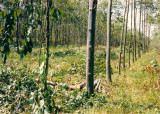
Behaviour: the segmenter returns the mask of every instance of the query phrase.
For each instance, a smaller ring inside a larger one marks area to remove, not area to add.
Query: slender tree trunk
[[[142,11],[142,52],[144,55],[144,11]]]
[[[58,26],[57,28],[58,24],[56,23],[57,26],[55,26],[55,47],[57,47],[58,39]]]
[[[48,68],[49,54],[49,39],[50,35],[49,26],[49,2],[51,1],[47,0],[47,14],[46,18],[47,22],[47,32],[46,45],[46,56],[47,54],[46,61],[46,70],[45,68],[46,72],[45,71],[46,74],[45,87],[45,91],[47,88],[47,82]]]
[[[108,0],[108,7],[107,22],[107,40],[106,47],[107,45],[106,50],[106,79],[108,82],[112,82],[111,75],[111,71],[110,56],[110,45],[111,41],[110,43],[111,37],[111,18],[112,4],[112,0]]]
[[[122,49],[122,45],[124,34],[125,23],[125,19],[127,7],[127,1],[126,4],[123,18],[123,23],[122,36],[120,40],[120,49],[119,58],[119,62],[118,73],[120,76],[121,72],[121,59]]]
[[[87,43],[87,60],[86,75],[86,85],[87,89],[86,87],[88,93],[91,94],[95,93],[94,92],[94,48],[95,40],[94,42],[95,38],[95,29],[96,17],[97,1],[98,0],[89,0],[89,9],[88,24],[88,28]]]
[[[146,29],[145,32],[146,30],[145,36],[146,34],[146,53],[148,50],[148,22],[146,21]],[[146,8],[146,20],[148,18],[148,10]],[[146,5],[146,7],[147,7],[147,6]]]
[[[60,45],[63,46],[63,19],[61,17],[60,21],[61,19],[60,31],[61,31],[59,37],[60,35]]]
[[[134,64],[135,58],[134,54],[135,56],[134,51],[134,38],[132,33],[132,39],[133,37],[132,42],[132,60]],[[134,11],[133,13],[134,9],[134,0],[131,2],[133,2],[133,6],[132,15],[134,18]],[[131,28],[133,29],[133,34],[134,32],[134,30],[132,26]],[[132,21],[133,23],[133,19],[132,17]]]
[[[131,32],[130,37],[129,50],[129,68],[130,66],[130,61],[131,55],[130,57],[131,49],[132,41],[133,37],[132,32],[132,21],[133,15],[132,17],[133,5],[133,1],[131,0]]]
[[[19,17],[16,11],[17,19],[17,25],[16,38],[17,49],[17,53],[19,53]],[[19,9],[19,4],[18,0],[17,1],[17,6]]]
[[[125,28],[126,32],[125,30],[125,35],[123,47],[123,69],[125,69],[125,55],[126,45],[127,33],[127,29],[128,25],[127,27],[128,23],[128,19],[129,7],[129,0],[128,1],[128,6],[127,10],[126,23],[126,30]],[[126,1],[127,3],[127,0]]]
[[[136,50],[136,0],[134,0],[134,55],[135,61],[137,61]]]
[[[36,42],[36,38],[34,37],[33,28],[33,24],[30,26],[32,26],[32,30],[31,34],[30,39],[32,39],[33,42],[33,39],[35,44]],[[32,18],[34,18],[33,11],[34,13],[33,4],[33,0],[31,0],[31,8]]]
[[[142,0],[141,0],[140,5],[140,14],[139,27],[139,33],[138,46],[138,55],[139,59],[141,56],[140,49],[140,45],[141,33],[141,12],[142,8],[141,10],[142,6]]]
[[[53,42],[53,22],[51,22],[50,31],[51,42],[52,40]]]
[[[146,30],[145,32],[146,28],[146,24],[145,26],[146,22],[146,14],[145,16],[146,10],[145,12],[146,4],[146,0],[145,0],[144,13],[144,29],[143,27],[144,31],[144,38],[143,36],[144,40],[143,49],[145,54],[146,50]]]
[[[2,12],[2,26],[4,22],[4,12]],[[0,53],[1,51],[2,40],[0,40]],[[3,29],[1,34],[2,36],[3,39]],[[3,0],[2,0],[2,4],[3,4]]]
[[[68,27],[68,33],[67,44],[69,50],[70,40],[70,28],[71,30],[70,26],[71,28],[70,24],[70,20],[68,20],[68,25],[67,23]]]
[[[111,29],[111,33],[112,39],[110,41],[112,46],[116,47],[116,41],[114,41],[114,24],[113,22]]]
[[[151,27],[151,23],[149,23],[148,32],[148,45],[147,43],[148,47],[148,51],[150,47],[150,35]]]
[[[66,44],[65,43],[65,35],[64,30],[65,32],[64,28],[65,29],[64,25],[65,23],[63,19],[63,22],[62,29],[63,27],[62,32],[63,36],[61,37],[63,37],[62,41],[62,45]]]
[[[62,23],[61,25],[62,21],[60,17],[59,21],[58,34],[58,45],[62,44],[61,43],[61,27]]]

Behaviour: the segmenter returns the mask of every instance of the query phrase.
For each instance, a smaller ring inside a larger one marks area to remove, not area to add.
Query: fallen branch
[[[65,83],[59,83],[57,82],[55,83],[51,81],[47,81],[47,85],[50,85],[54,87],[58,85],[58,86],[63,87],[67,89],[72,90],[81,89],[79,90],[84,89],[82,90],[86,89],[86,85],[85,87],[86,83],[84,82],[83,82],[77,86],[70,85]],[[96,91],[100,90],[101,83],[101,79],[98,79],[94,81],[94,89],[98,90]],[[36,82],[40,83],[40,80],[39,79],[35,79]]]
[[[49,85],[56,86],[58,84],[51,81],[47,81],[48,86]],[[39,79],[35,79],[35,82],[36,80],[39,84],[40,82],[40,80]]]
[[[101,80],[99,79],[95,88],[97,91],[100,90],[101,82]]]
[[[79,85],[79,88],[80,90],[83,89],[86,84],[87,83],[83,82]]]
[[[100,90],[101,83],[101,79],[98,79],[94,81],[94,88],[96,91]],[[86,86],[82,89],[85,90],[86,90]]]
[[[69,85],[65,83],[59,83],[57,82],[55,83],[51,81],[47,81],[47,85],[49,85],[53,86],[53,87],[58,85],[62,87],[67,88],[71,90],[73,90],[77,89],[75,86]],[[35,82],[36,80],[39,84],[40,82],[40,80],[39,79],[35,79]]]

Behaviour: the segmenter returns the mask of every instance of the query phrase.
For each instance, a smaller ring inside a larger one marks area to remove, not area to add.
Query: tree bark
[[[128,6],[127,10],[126,23],[125,35],[123,47],[123,69],[125,69],[125,55],[126,45],[127,33],[127,29],[128,25],[127,27],[128,23],[128,19],[129,7],[129,0],[128,1]],[[127,0],[126,0],[126,4],[127,4]]]
[[[46,56],[47,54],[46,61],[46,70],[45,68],[46,72],[45,71],[46,74],[45,87],[45,91],[47,88],[47,82],[48,68],[49,54],[49,39],[50,35],[49,26],[49,2],[51,1],[47,0],[47,14],[46,18],[47,22],[47,32],[46,45]]]
[[[144,11],[142,11],[142,52],[144,55]],[[144,9],[143,8],[143,10],[144,10]]]
[[[111,76],[111,72],[110,57],[110,47],[111,33],[111,16],[112,4],[112,0],[108,0],[108,7],[107,22],[107,40],[106,47],[107,45],[106,50],[106,79],[108,82],[112,82]]]
[[[146,33],[145,35],[146,31],[145,32],[146,28],[145,30],[146,24],[145,26],[146,22],[146,14],[145,16],[146,10],[145,12],[146,4],[146,0],[145,0],[144,13],[144,23],[143,21],[144,25],[143,30],[144,28],[143,33],[144,31],[143,36],[143,53],[147,52],[146,51],[146,40],[145,42],[146,38]]]
[[[93,94],[94,92],[94,48],[95,40],[94,42],[95,38],[95,29],[96,17],[97,1],[98,0],[89,0],[89,9],[88,24],[88,29],[87,34],[88,32],[87,39],[87,59],[86,74],[86,87],[87,87],[86,89],[89,94]]]
[[[124,35],[125,21],[126,12],[127,8],[127,4],[126,4],[123,18],[123,23],[122,36],[120,40],[120,49],[119,58],[119,62],[118,73],[120,76],[121,72],[121,59],[122,47],[122,43]]]
[[[138,55],[139,59],[141,56],[140,49],[140,45],[141,33],[141,14],[142,8],[141,10],[142,6],[142,0],[141,0],[140,5],[140,15],[139,28],[139,33],[138,46]]]
[[[57,47],[58,41],[58,28],[57,25],[58,26],[57,21],[56,23],[57,26],[55,26],[54,25],[55,29],[55,47]]]
[[[16,11],[17,19],[17,25],[16,38],[17,49],[17,53],[21,53],[19,51],[19,40],[18,42],[19,38],[19,17]],[[17,8],[19,8],[19,4],[18,0],[17,1]]]
[[[150,46],[150,35],[151,27],[151,23],[149,23],[148,32],[148,41],[147,45],[149,46],[147,46],[149,51]]]
[[[134,0],[134,57],[135,61],[137,61],[136,50],[136,0]]]
[[[129,68],[130,66],[130,61],[131,55],[130,57],[132,43],[132,37],[133,39],[132,30],[132,20],[133,16],[132,15],[133,5],[133,1],[131,0],[131,32],[130,37],[129,50],[129,59],[128,57],[129,61],[128,59],[129,63]],[[133,58],[133,60],[134,60],[134,59]]]

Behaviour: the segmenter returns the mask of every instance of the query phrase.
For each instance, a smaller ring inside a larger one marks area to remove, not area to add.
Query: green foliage
[[[31,53],[32,52],[32,48],[33,46],[31,36],[32,36],[32,32],[34,28],[35,21],[33,15],[32,6],[25,6],[26,9],[25,10],[26,12],[24,13],[27,13],[29,17],[27,17],[26,24],[28,24],[24,26],[24,33],[25,33],[23,37],[24,38],[23,47],[21,53],[21,59],[24,59],[22,58],[28,54],[26,53]]]
[[[7,55],[9,55],[10,50],[10,46],[12,38],[12,36],[14,29],[15,23],[15,19],[14,10],[10,10],[12,11],[9,11],[7,15],[5,16],[6,20],[5,25],[3,32],[3,37],[2,41],[3,47],[2,56],[4,60],[4,62],[5,64],[7,59]]]
[[[32,52],[32,48],[33,46],[31,38],[27,38],[29,39],[27,40],[23,43],[23,47],[21,53],[21,59],[24,59],[22,58],[28,54],[26,53],[31,53]]]
[[[95,79],[100,78],[102,79],[102,93],[97,93],[94,95],[88,97],[86,92],[80,91],[79,90],[73,91],[68,91],[68,85],[77,85],[85,81],[85,77],[86,59],[85,60],[86,48],[82,46],[80,52],[78,49],[69,47],[69,49],[56,47],[58,48],[50,49],[50,54],[51,58],[55,58],[49,60],[50,65],[48,75],[48,80],[52,81],[56,83],[67,83],[65,87],[58,86],[52,87],[48,86],[47,92],[44,91],[44,85],[35,81],[34,79],[40,77],[42,80],[42,75],[45,69],[45,51],[42,49],[40,64],[43,72],[40,73],[41,70],[35,70],[38,65],[39,50],[38,48],[34,48],[32,53],[27,55],[24,59],[25,64],[20,63],[18,58],[18,54],[12,52],[8,59],[8,63],[10,63],[10,72],[0,66],[0,70],[3,69],[3,75],[1,75],[0,82],[2,89],[1,93],[3,97],[7,95],[9,99],[13,99],[10,104],[4,99],[3,102],[2,109],[6,109],[7,110],[11,109],[15,112],[20,97],[19,88],[19,84],[22,89],[21,92],[21,96],[24,96],[24,100],[22,99],[20,100],[25,102],[22,109],[20,104],[19,112],[30,113],[37,112],[44,112],[48,113],[56,111],[62,113],[87,113],[88,109],[90,113],[142,113],[159,113],[160,108],[159,107],[159,90],[156,84],[159,75],[156,71],[159,65],[160,58],[159,60],[160,53],[156,51],[150,52],[143,55],[141,59],[133,64],[132,66],[125,71],[122,71],[122,75],[117,76],[116,70],[116,66],[118,62],[117,59],[112,59],[113,76],[113,80],[115,80],[112,85],[108,85],[105,81],[105,48],[97,48],[95,54]],[[113,57],[118,53],[119,49],[112,49]],[[12,96],[8,95],[8,91],[14,91]],[[12,85],[10,90],[8,89],[8,85]],[[14,84],[7,80],[13,80]],[[9,107],[3,108],[6,104]],[[53,70],[53,75],[49,74]],[[53,107],[51,111],[49,107]],[[11,73],[9,76],[7,72]],[[47,98],[46,96],[51,96]]]
[[[48,72],[45,65],[46,56],[46,53],[44,49],[42,47],[41,49],[41,54],[39,60],[40,58],[39,62],[40,66],[39,67],[39,74],[40,80],[42,84],[46,84],[44,83],[48,80],[47,79]]]
[[[49,113],[54,112],[58,109],[56,109],[53,97],[54,93],[52,88],[48,87],[48,88],[45,92],[43,86],[38,84],[34,79],[34,78],[37,74],[36,73],[32,73],[32,71],[28,70],[27,71],[23,69],[16,69],[12,67],[10,68],[4,68],[1,70],[0,71],[0,81],[1,83],[0,88],[1,98],[1,102],[0,102],[4,107],[6,109],[11,113],[19,112],[20,113],[27,112],[40,113]]]
[[[70,50],[66,51],[65,52],[63,51],[59,51],[54,53],[54,56],[57,57],[63,57],[71,55],[72,56],[76,55],[76,51],[74,50]]]
[[[45,92],[43,88],[39,88],[38,90],[31,93],[31,97],[29,101],[32,107],[33,113],[43,113],[47,114],[56,112],[57,110],[57,108],[55,106],[54,100],[53,98],[54,92],[52,88],[48,87],[46,91]]]
[[[51,14],[51,19],[53,20],[54,18],[57,22],[58,20],[60,15],[61,16],[65,16],[64,12],[59,9],[53,8],[51,11],[50,16]]]
[[[60,88],[55,92],[55,96],[61,99],[61,100],[57,102],[57,104],[59,108],[60,111],[68,112],[76,110],[81,107],[86,108],[95,106],[93,107],[100,107],[105,104],[107,103],[106,98],[104,96],[98,95],[95,94],[95,95],[88,96],[87,92],[74,91],[70,92],[64,91]]]
[[[36,75],[34,74],[27,75],[27,73],[31,73],[31,71],[26,71],[23,69],[16,69],[12,67],[10,68],[4,68],[1,70],[0,71],[0,82],[2,82],[0,86],[1,86],[1,95],[2,93],[1,100],[1,104],[5,105],[4,106],[4,108],[9,109],[7,110],[11,113],[20,112],[22,112],[30,110],[29,105],[29,101],[26,99],[29,99],[30,96],[33,91],[37,90],[38,86],[37,85],[32,77],[32,75]]]

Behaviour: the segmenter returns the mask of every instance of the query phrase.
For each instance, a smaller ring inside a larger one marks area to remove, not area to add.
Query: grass
[[[160,74],[157,69],[159,68],[154,65],[160,66],[160,53],[159,48],[154,48],[150,51],[145,54],[134,63],[131,64],[131,67],[127,67],[125,71],[122,71],[122,73],[119,77],[117,73],[118,69],[118,56],[119,48],[112,49],[111,57],[112,73],[113,71],[112,78],[113,82],[110,86],[105,80],[105,47],[99,45],[95,52],[95,78],[102,78],[102,89],[103,93],[96,93],[97,95],[105,97],[105,100],[101,100],[97,101],[98,97],[91,99],[92,105],[87,105],[85,108],[83,105],[75,109],[71,108],[63,109],[63,111],[68,110],[72,113],[89,113],[87,114],[96,113],[109,113],[113,114],[128,113],[141,113],[156,114],[160,113],[160,88],[157,88],[157,81],[160,76]],[[63,47],[62,48],[58,47],[59,48],[50,48],[49,71],[48,80],[60,82],[64,82],[70,84],[75,85],[85,81],[86,56],[86,47],[76,48],[71,47],[67,48]],[[21,62],[20,60],[20,56],[16,53],[15,48],[12,48],[12,51],[9,57],[5,66],[18,68],[29,69],[35,72],[38,72],[39,64],[39,48],[34,48],[32,53],[27,55]],[[57,96],[56,100],[57,104],[62,105],[61,102],[66,102],[65,99],[67,95],[63,94],[67,91],[63,90],[60,96]],[[76,97],[77,94],[74,96],[74,91],[70,96]],[[0,64],[2,67],[2,58],[0,58]],[[78,99],[76,103],[80,102]],[[101,103],[106,100],[107,102]],[[126,63],[128,60],[126,57]],[[68,98],[72,99],[71,97]]]

